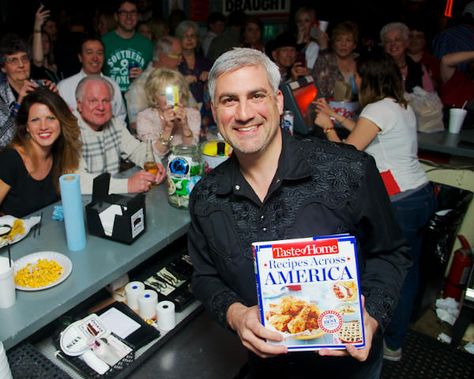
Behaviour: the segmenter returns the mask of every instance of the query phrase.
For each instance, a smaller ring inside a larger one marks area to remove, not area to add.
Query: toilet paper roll
[[[156,307],[157,319],[157,325],[159,329],[164,331],[168,331],[174,328],[176,324],[176,320],[175,307],[174,303],[170,301],[163,301],[158,303]]]
[[[158,295],[156,291],[150,290],[144,290],[141,294],[138,299],[138,307],[139,315],[144,319],[156,319],[156,307],[158,303]]]
[[[138,310],[139,308],[138,303],[138,299],[145,289],[145,287],[143,283],[138,281],[132,281],[134,282],[129,282],[125,287],[125,293],[127,304],[130,308],[134,310]]]
[[[76,251],[84,249],[86,245],[86,236],[84,218],[84,210],[80,187],[80,176],[77,174],[66,174],[59,177],[62,206],[63,204],[64,218],[67,242],[68,249],[72,251]]]

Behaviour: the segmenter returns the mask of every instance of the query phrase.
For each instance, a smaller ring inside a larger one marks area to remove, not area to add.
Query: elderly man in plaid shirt
[[[81,178],[81,193],[91,193],[94,176],[108,171],[112,175],[119,172],[120,158],[128,159],[140,167],[145,163],[146,153],[146,144],[141,142],[131,135],[123,121],[113,117],[111,103],[114,89],[108,81],[99,75],[91,75],[81,80],[76,88],[77,109],[74,113],[77,118],[81,130],[82,148],[82,154],[79,171]],[[166,176],[166,172],[159,160],[155,159],[158,165],[158,173],[154,175],[144,170],[140,170],[127,179],[112,178],[110,184],[110,193],[127,193],[148,191],[152,184],[161,183]]]

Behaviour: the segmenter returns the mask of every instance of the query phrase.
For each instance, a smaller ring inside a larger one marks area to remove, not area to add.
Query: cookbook
[[[344,349],[346,344],[351,344],[358,348],[365,347],[365,338],[357,259],[357,246],[355,237],[348,234],[339,234],[306,238],[251,243],[255,259],[255,267],[258,299],[261,321],[265,327],[282,334],[284,338],[282,342],[267,341],[270,343],[286,345],[290,351],[318,350],[323,348],[336,349]]]

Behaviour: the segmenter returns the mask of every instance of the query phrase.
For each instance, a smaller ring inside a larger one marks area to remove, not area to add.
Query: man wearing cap
[[[282,33],[274,40],[270,42],[267,48],[273,60],[277,65],[280,71],[281,77],[281,83],[283,83],[292,80],[297,80],[298,78],[310,74],[304,62],[304,54],[302,55],[300,61],[296,48],[296,40],[294,36],[288,33]]]

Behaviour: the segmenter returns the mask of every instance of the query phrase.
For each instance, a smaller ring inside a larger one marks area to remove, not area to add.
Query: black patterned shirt
[[[389,199],[372,158],[348,145],[332,143],[317,139],[297,140],[284,134],[278,168],[265,199],[261,201],[241,174],[237,158],[233,156],[200,181],[193,190],[190,203],[191,225],[188,235],[188,247],[194,266],[193,291],[196,296],[223,326],[227,326],[226,313],[229,306],[238,301],[249,307],[257,304],[255,277],[251,242],[307,237],[348,232],[358,239],[359,265],[362,292],[366,299],[366,307],[369,314],[377,320],[382,329],[386,326],[397,303],[401,286],[407,269],[411,265],[407,246],[392,212]]]

